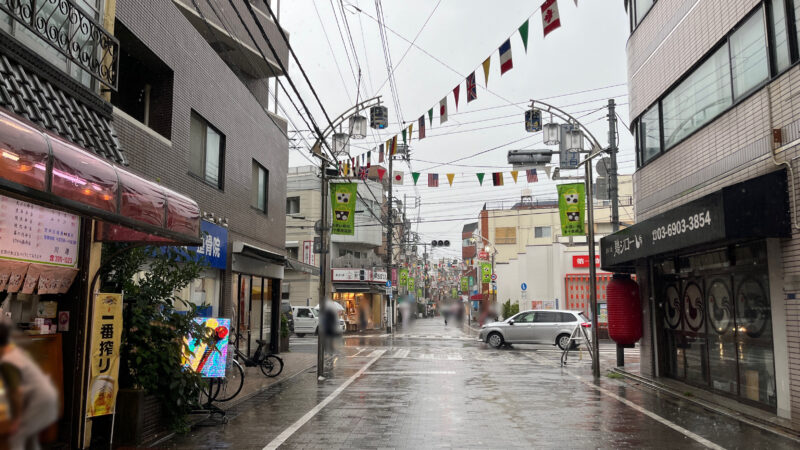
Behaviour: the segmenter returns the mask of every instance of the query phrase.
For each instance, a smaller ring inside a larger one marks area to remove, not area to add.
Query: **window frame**
[[[287,204],[286,205],[286,215],[293,215],[300,214],[300,196],[293,196],[291,197],[287,197],[286,200]],[[296,198],[297,204],[297,211],[293,212],[289,210],[290,201],[295,200]]]
[[[194,110],[191,110],[190,115],[189,148],[189,157],[193,155],[191,132],[191,121],[192,117],[196,117],[204,126],[203,141],[202,161],[201,165],[203,174],[195,173],[190,163],[189,168],[189,174],[203,183],[220,191],[224,191],[225,175],[226,135],[201,115]],[[208,131],[208,127],[220,136],[219,153],[219,165],[216,184],[206,178],[206,174],[208,147],[207,139]]]
[[[254,204],[251,203],[251,207],[260,213],[268,216],[269,200],[269,170],[253,158],[252,163],[253,170],[252,173],[256,177],[251,180],[251,189],[256,192]],[[264,204],[263,209],[258,203],[258,175],[263,172],[265,177],[264,188]]]
[[[636,124],[635,128],[637,136],[635,138],[637,171],[652,163],[671,150],[684,142],[748,99],[767,85],[800,63],[800,49],[800,38],[797,34],[794,12],[794,2],[799,0],[784,0],[790,52],[790,63],[788,67],[778,73],[773,69],[775,64],[772,45],[774,32],[771,21],[771,13],[767,6],[772,0],[761,0],[731,29],[694,64],[660,95],[657,100],[644,109],[632,122]],[[664,132],[663,101],[685,81],[693,75],[699,68],[713,57],[723,46],[728,46],[728,57],[731,103],[704,123],[673,143],[667,149]],[[769,77],[738,97],[734,96],[732,65],[730,57],[730,39],[739,29],[761,10],[766,35],[765,39],[769,71]],[[642,141],[643,137],[639,131],[639,124],[642,117],[657,106],[659,110],[660,152],[648,161],[644,160]]]
[[[549,226],[534,226],[534,239],[541,239],[552,238],[552,226],[547,225]],[[547,229],[548,230],[548,234],[546,236],[542,235],[543,236],[537,236],[537,230],[541,230]]]
[[[637,23],[636,18],[636,0],[629,0],[629,19],[630,33],[632,34],[638,27],[647,17],[654,8],[658,2],[658,0],[653,0],[652,4],[648,10],[641,18]]]

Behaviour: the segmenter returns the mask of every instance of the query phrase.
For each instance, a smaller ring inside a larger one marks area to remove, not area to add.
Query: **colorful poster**
[[[406,286],[408,285],[409,275],[409,270],[406,268],[401,268],[399,271],[399,280],[398,282],[400,286]]]
[[[469,278],[465,276],[466,277],[461,277],[461,291],[465,294],[467,294],[467,292],[469,289]]]
[[[201,373],[204,378],[221,378],[225,376],[225,372],[228,346],[229,341],[230,319],[197,317],[195,321],[200,324],[205,326],[212,337],[214,344],[209,345],[191,336],[184,338],[189,348],[190,353],[185,355],[184,366],[195,372]]]
[[[354,229],[355,209],[357,193],[357,183],[331,183],[330,188],[331,193],[332,225],[331,234],[338,235],[354,235]]]
[[[491,263],[481,263],[481,282],[483,283],[487,283],[491,282],[491,279],[492,267]]]
[[[583,236],[585,233],[584,221],[585,207],[585,187],[583,183],[574,183],[570,184],[562,184],[557,186],[560,216],[562,232],[562,236]]]
[[[93,417],[111,414],[115,411],[115,403],[118,387],[118,380],[120,348],[122,328],[122,314],[123,298],[122,294],[110,293],[97,293],[94,298],[93,315],[91,334],[91,378],[87,409],[87,417]]]

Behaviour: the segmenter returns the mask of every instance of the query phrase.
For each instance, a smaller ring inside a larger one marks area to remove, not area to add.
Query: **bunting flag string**
[[[425,138],[425,118],[423,114],[418,120],[418,135],[419,133],[418,139],[421,140]]]
[[[476,175],[479,181],[479,184],[482,186],[483,181],[485,173],[477,173]]]
[[[557,2],[556,0],[546,0],[541,6],[543,30],[544,38],[551,32],[560,27],[560,20]]]
[[[517,183],[518,173],[517,169],[510,172],[510,173],[513,179],[515,184]]]
[[[428,110],[428,114],[429,118],[428,122],[432,128],[433,122],[433,108],[431,108]]]
[[[428,187],[437,187],[439,186],[438,181],[438,174],[436,173],[432,173],[428,174]]]
[[[409,124],[408,131],[408,138],[409,142],[412,140],[413,134],[413,122]]]
[[[450,186],[452,187],[453,183],[453,182],[455,175],[454,173],[447,173],[446,175]]]
[[[460,84],[453,89],[453,91],[455,102],[456,110],[458,110],[458,105],[460,88]]]
[[[527,179],[529,183],[539,182],[538,181],[538,176],[537,171],[534,167],[534,169],[528,169],[527,172]]]
[[[510,43],[510,39],[507,39],[499,48],[500,61],[501,67],[501,76],[513,68],[513,63]]]
[[[384,144],[380,144],[379,147],[379,163],[383,163],[384,161]]]
[[[492,174],[493,182],[493,186],[502,186],[504,185],[503,180],[503,173],[501,172],[495,172]]]
[[[420,173],[418,172],[412,172],[412,176],[414,184],[416,187],[419,177],[420,177]]]
[[[445,123],[447,120],[447,96],[445,96],[440,102],[440,125]]]
[[[525,19],[527,20],[520,26],[518,30],[522,39],[522,40],[526,54],[527,52],[528,39],[529,23],[529,19]]]
[[[486,58],[486,59],[482,64],[485,76],[485,86],[488,90],[488,84],[489,74],[491,62],[491,56],[490,56]]]
[[[402,131],[401,130],[403,144],[406,144],[407,142],[407,129],[405,128],[403,128]]]
[[[475,73],[474,71],[469,75],[468,75],[466,79],[467,101],[469,103],[477,98],[477,91],[475,77]]]
[[[378,167],[377,170],[379,181],[382,182],[384,176],[385,176],[386,171],[387,170],[381,167]]]

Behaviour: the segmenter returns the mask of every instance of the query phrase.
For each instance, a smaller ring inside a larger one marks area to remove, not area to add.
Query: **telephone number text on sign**
[[[662,226],[652,230],[652,236],[653,242],[670,237],[685,233],[688,231],[698,230],[711,225],[711,216],[710,211],[706,210],[705,212],[698,213],[683,219],[677,220],[665,226]]]

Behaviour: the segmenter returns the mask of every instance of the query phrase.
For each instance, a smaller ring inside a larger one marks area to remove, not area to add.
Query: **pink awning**
[[[53,134],[41,131],[38,127],[5,111],[0,108],[0,190],[20,198],[66,211],[98,219],[106,223],[97,232],[98,239],[104,240],[191,244],[200,244],[200,210],[196,202],[189,198],[113,164]]]

